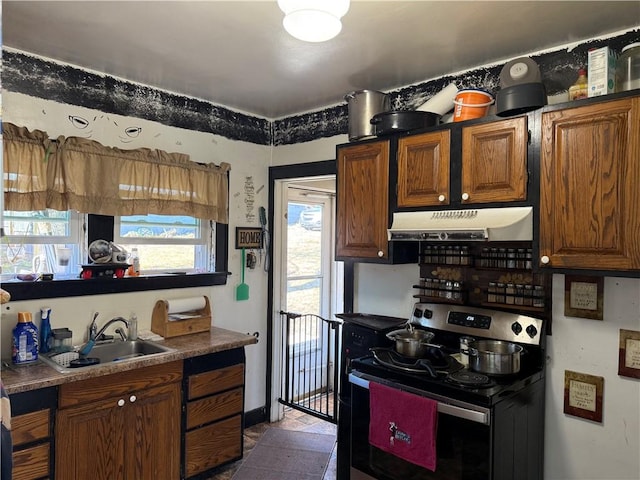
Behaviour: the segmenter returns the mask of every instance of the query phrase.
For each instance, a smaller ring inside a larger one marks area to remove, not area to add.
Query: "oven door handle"
[[[437,402],[437,412],[444,414],[486,425],[490,424],[489,413],[469,409],[438,401]],[[364,389],[369,390],[369,380],[360,377],[352,374],[349,374],[349,382]]]

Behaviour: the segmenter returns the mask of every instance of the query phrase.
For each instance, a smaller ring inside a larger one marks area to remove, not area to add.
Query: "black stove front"
[[[440,345],[431,352],[431,358],[415,359],[399,358],[392,346],[378,347],[361,357],[352,359],[349,380],[351,384],[351,480],[370,479],[394,480],[398,478],[440,480],[541,480],[543,475],[544,375],[544,332],[541,320],[524,316],[480,309],[445,305],[417,304],[410,322],[436,333],[432,343]],[[437,402],[437,464],[434,472],[378,449],[369,443],[369,386],[371,381]],[[524,348],[519,370],[516,374],[495,376],[469,370],[460,354],[460,338],[465,336],[477,339],[497,339],[517,343]],[[448,360],[442,361],[444,351]]]
[[[339,479],[348,479],[351,462],[350,455],[351,407],[351,388],[348,378],[351,368],[351,363],[354,358],[365,356],[370,354],[372,348],[390,346],[393,342],[386,337],[387,333],[401,327],[407,323],[408,318],[403,318],[361,313],[344,313],[335,315],[343,321],[341,332],[341,346],[339,386],[338,437],[337,460],[337,475]]]

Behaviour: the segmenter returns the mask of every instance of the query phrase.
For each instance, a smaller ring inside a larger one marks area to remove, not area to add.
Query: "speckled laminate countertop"
[[[172,351],[115,363],[107,363],[87,368],[78,368],[75,372],[61,373],[41,362],[29,365],[3,368],[1,375],[2,381],[8,394],[14,394],[91,378],[184,359],[245,346],[257,343],[257,339],[253,336],[213,326],[209,332],[188,335],[167,339],[163,341],[155,342],[173,349]]]

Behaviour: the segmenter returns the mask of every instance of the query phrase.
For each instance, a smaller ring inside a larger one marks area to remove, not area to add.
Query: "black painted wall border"
[[[262,145],[279,146],[306,142],[348,133],[348,112],[346,103],[273,121],[236,112],[209,102],[90,72],[71,66],[57,63],[23,53],[3,50],[2,85],[7,90],[62,103],[81,106],[109,113],[145,119],[171,126],[220,135],[230,139]],[[578,70],[587,64],[587,54],[590,49],[608,46],[618,54],[625,45],[640,41],[640,29],[635,29],[615,37],[589,40],[569,50],[565,48],[530,57],[539,65],[548,96],[564,92],[575,82]],[[482,88],[494,93],[499,90],[499,76],[503,65],[494,65],[468,71],[456,76],[448,75],[388,92],[393,110],[414,110],[453,81],[461,88]],[[371,88],[364,85],[359,88]]]

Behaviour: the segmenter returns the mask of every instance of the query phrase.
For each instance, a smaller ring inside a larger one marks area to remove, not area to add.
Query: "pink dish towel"
[[[407,461],[435,472],[436,466],[437,402],[431,399],[408,393],[373,382],[369,382],[370,396],[370,409],[369,442],[372,445]]]

